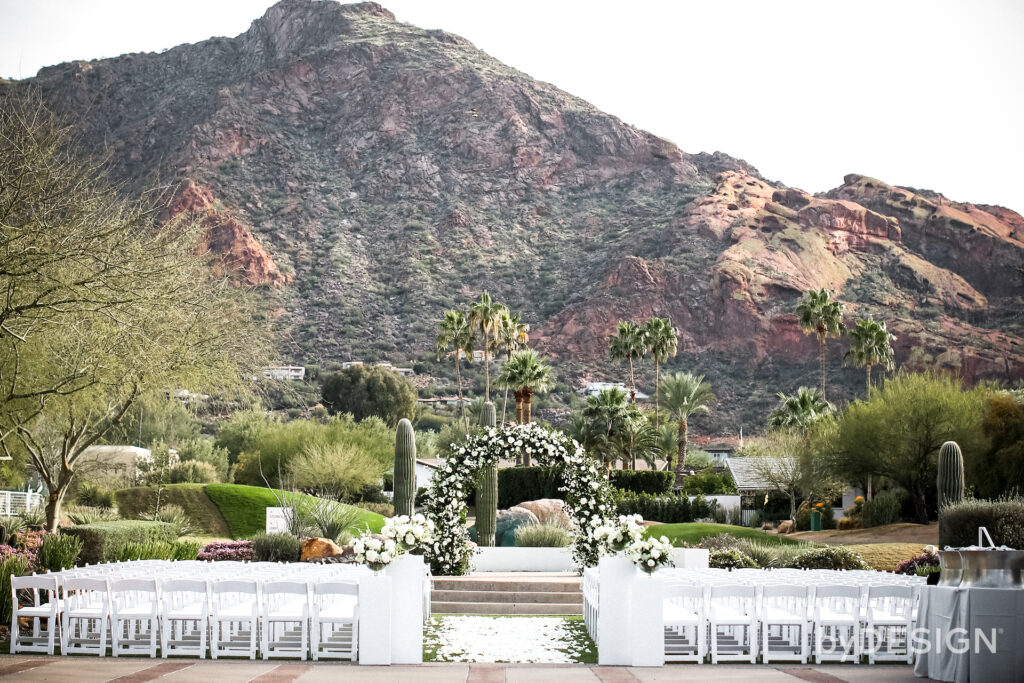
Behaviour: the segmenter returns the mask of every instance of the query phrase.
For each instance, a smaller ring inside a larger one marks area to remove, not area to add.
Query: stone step
[[[537,580],[499,580],[483,579],[475,577],[434,577],[432,585],[434,590],[474,591],[497,592],[563,592],[572,593],[581,591],[581,581],[577,578],[566,580],[551,579]]]
[[[541,604],[546,603],[583,605],[583,597],[581,592],[572,593],[563,591],[488,591],[466,590],[443,590],[433,589],[431,601],[442,603],[456,602],[465,603],[469,602],[488,603],[524,603]]]
[[[449,602],[433,601],[431,610],[433,614],[470,615],[478,614],[495,615],[556,615],[560,616],[569,615],[573,616],[582,614],[582,604],[564,603],[535,603],[513,602]]]

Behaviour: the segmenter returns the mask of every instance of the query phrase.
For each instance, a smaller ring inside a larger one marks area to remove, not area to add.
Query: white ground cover
[[[425,648],[428,658],[435,661],[460,662],[573,663],[590,661],[595,657],[592,643],[587,636],[582,621],[556,617],[522,617],[449,616],[436,618],[425,634]]]

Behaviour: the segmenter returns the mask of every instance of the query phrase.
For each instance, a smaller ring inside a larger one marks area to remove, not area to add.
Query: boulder
[[[331,540],[324,538],[310,538],[303,541],[301,549],[300,561],[307,561],[315,559],[343,556],[344,550]]]
[[[530,501],[519,503],[516,507],[525,509],[531,511],[542,523],[567,525],[571,522],[564,510],[565,504],[564,500],[552,499],[539,499],[541,500]]]
[[[514,536],[515,529],[523,525],[539,523],[538,517],[531,511],[523,507],[515,506],[506,510],[499,510],[497,514],[495,546],[515,546]]]
[[[780,523],[777,530],[779,534],[784,534],[793,533],[796,529],[795,524],[793,520],[786,520]]]

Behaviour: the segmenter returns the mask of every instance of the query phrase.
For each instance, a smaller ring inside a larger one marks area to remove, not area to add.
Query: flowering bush
[[[640,538],[635,540],[626,547],[624,555],[646,573],[652,573],[663,565],[672,565],[670,557],[671,543],[667,537],[663,536],[659,539],[651,538]]]
[[[435,522],[418,513],[412,516],[404,515],[390,518],[385,521],[380,534],[385,539],[394,541],[400,553],[406,552],[419,555],[423,554],[426,548],[431,547],[435,541]]]
[[[940,567],[940,562],[937,550],[935,546],[930,545],[924,547],[921,555],[900,562],[895,571],[896,574],[917,575],[921,575],[920,570],[933,567]]]
[[[0,562],[11,557],[18,557],[24,559],[30,567],[35,561],[36,557],[35,553],[28,552],[23,549],[8,545],[0,545]]]
[[[564,485],[560,489],[566,493],[566,511],[574,521],[573,559],[578,569],[596,565],[602,546],[594,537],[594,532],[615,510],[610,487],[600,476],[596,465],[579,444],[558,431],[550,431],[534,423],[521,425],[505,425],[482,430],[460,445],[452,444],[452,452],[433,478],[427,504],[427,515],[436,525],[435,543],[426,550],[433,572],[439,575],[457,575],[467,572],[471,552],[465,522],[467,509],[465,501],[471,479],[483,466],[501,459],[515,460],[516,453],[530,454],[540,465],[563,464]]]
[[[255,561],[255,554],[253,542],[249,540],[241,540],[239,541],[223,541],[211,543],[205,546],[199,551],[197,559],[208,561]]]
[[[607,520],[599,526],[594,529],[592,534],[595,541],[604,545],[610,553],[616,553],[624,550],[629,546],[642,540],[644,531],[642,524],[643,518],[639,515],[620,515],[617,520]]]
[[[352,546],[356,561],[367,565],[372,571],[380,571],[386,567],[402,553],[395,540],[390,538],[383,539],[368,533],[354,540]]]

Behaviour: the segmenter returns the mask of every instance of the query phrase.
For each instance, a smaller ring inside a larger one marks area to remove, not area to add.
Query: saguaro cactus
[[[415,463],[416,459],[416,448],[414,431],[410,420],[402,418],[397,425],[394,464],[394,507],[396,515],[412,515],[414,511],[416,488]]]
[[[495,540],[498,492],[498,463],[494,462],[485,466],[481,471],[476,493],[476,527],[480,546],[495,546]],[[496,406],[491,402],[485,402],[482,408],[481,417],[481,425],[485,427],[496,427]]]
[[[963,501],[965,487],[963,458],[961,450],[957,443],[952,441],[947,441],[942,445],[939,453],[937,486],[938,492],[938,501],[940,509],[947,505]]]

